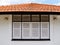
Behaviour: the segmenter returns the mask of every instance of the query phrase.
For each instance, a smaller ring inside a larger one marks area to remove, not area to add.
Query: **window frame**
[[[50,15],[49,14],[43,14],[43,15],[48,15],[48,18],[49,18],[49,39],[13,39],[13,15],[26,15],[26,14],[12,14],[12,41],[50,41]],[[32,17],[31,16],[34,15],[34,14],[27,14],[27,15],[30,15],[31,20],[32,20]],[[39,19],[39,20],[42,14],[38,14],[40,16]],[[35,14],[36,16],[37,14]],[[40,20],[41,23],[41,20]],[[22,18],[21,19],[22,20]],[[22,25],[22,23],[21,24]],[[22,17],[22,16],[21,17]],[[22,22],[22,21],[21,22]],[[31,21],[32,22],[32,21]],[[21,28],[22,28],[22,27]],[[22,31],[21,31],[22,32]],[[40,35],[41,35],[41,34]]]

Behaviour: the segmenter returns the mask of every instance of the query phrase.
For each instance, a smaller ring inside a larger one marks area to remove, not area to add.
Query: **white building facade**
[[[4,15],[0,15],[0,44],[3,45],[59,45],[60,43],[60,35],[59,37],[60,31],[60,17],[59,19],[60,15],[54,15],[50,15],[50,40],[48,41],[12,41],[12,15],[10,14],[2,14]],[[54,16],[58,17],[54,20],[53,18],[54,18]],[[5,18],[8,17],[8,20]]]

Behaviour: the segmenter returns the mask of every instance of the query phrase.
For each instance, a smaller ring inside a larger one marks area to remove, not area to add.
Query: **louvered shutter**
[[[21,39],[21,22],[13,22],[13,39]]]
[[[32,22],[31,25],[31,38],[34,39],[40,39],[40,23],[38,22]]]
[[[30,23],[28,22],[22,22],[22,38],[25,39],[30,39]]]
[[[49,22],[41,22],[41,39],[48,39],[49,37]]]

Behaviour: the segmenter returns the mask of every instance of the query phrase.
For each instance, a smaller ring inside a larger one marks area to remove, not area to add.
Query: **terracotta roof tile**
[[[16,12],[18,11],[22,12],[20,11],[32,12],[60,12],[60,6],[51,5],[43,4],[29,3],[31,4],[20,4],[12,5],[4,6],[0,6],[0,12],[14,12],[12,11]]]

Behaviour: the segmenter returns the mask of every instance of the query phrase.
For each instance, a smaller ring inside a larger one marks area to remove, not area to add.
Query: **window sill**
[[[50,41],[50,39],[12,39],[12,41]]]

